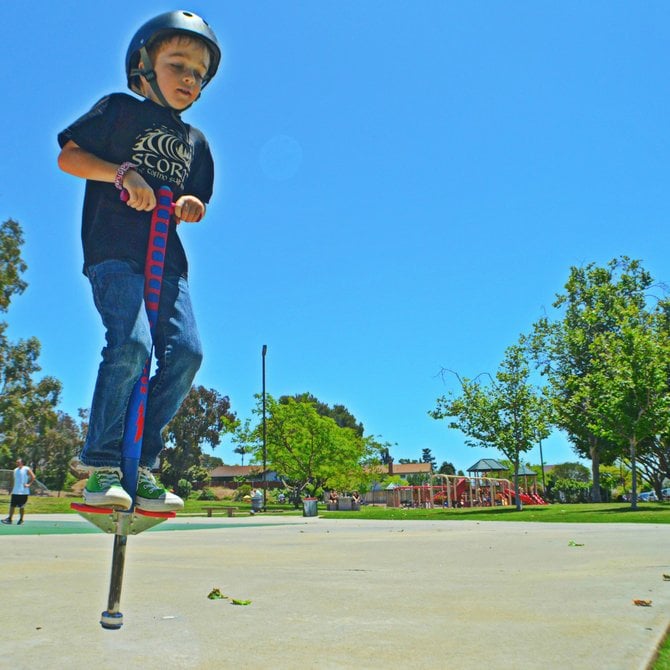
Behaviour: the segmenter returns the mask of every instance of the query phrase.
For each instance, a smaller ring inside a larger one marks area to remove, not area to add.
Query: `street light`
[[[542,442],[540,438],[539,443],[540,457],[541,465],[542,483],[544,496],[546,497],[545,471],[542,450]]]
[[[263,449],[263,509],[265,512],[267,505],[267,488],[268,484],[267,479],[267,455],[266,432],[266,389],[265,372],[266,370],[265,363],[267,351],[267,345],[262,345],[262,427]]]

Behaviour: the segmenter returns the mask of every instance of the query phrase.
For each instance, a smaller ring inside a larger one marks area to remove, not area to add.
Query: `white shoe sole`
[[[116,492],[97,493],[89,492],[85,488],[83,496],[85,504],[95,507],[107,507],[120,508],[127,511],[132,505],[132,500],[128,494],[114,493]]]
[[[136,506],[146,511],[159,512],[171,512],[182,511],[184,504],[180,498],[164,500],[158,499],[150,499],[137,496],[136,499]]]

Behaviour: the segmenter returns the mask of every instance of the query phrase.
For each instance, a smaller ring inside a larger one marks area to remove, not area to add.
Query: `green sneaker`
[[[124,509],[129,509],[132,505],[132,500],[128,493],[124,490],[121,484],[121,472],[119,468],[107,467],[101,467],[94,469],[87,482],[83,492],[84,502],[89,505],[99,507],[110,507]]]
[[[184,506],[183,499],[168,491],[157,483],[149,468],[144,467],[140,467],[138,475],[138,486],[136,496],[136,506],[146,511],[162,512],[180,511]]]

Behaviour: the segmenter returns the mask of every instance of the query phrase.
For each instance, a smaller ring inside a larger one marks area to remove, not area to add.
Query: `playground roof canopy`
[[[520,465],[519,467],[518,474],[521,476],[537,476],[537,472],[536,472],[525,465]]]
[[[495,459],[481,459],[473,465],[467,469],[467,472],[499,472],[506,471],[509,469],[503,465]]]

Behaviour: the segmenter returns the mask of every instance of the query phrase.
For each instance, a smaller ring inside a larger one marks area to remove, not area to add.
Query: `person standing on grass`
[[[24,520],[24,509],[30,493],[30,486],[35,480],[35,476],[30,467],[26,466],[21,458],[17,458],[16,463],[17,467],[13,470],[13,486],[12,490],[8,517],[0,521],[4,524],[12,524],[13,516],[16,509],[19,508],[19,518],[17,525],[23,524]]]

